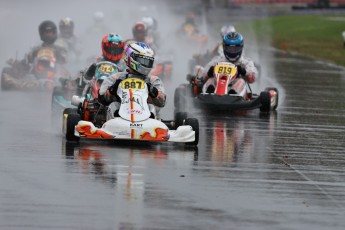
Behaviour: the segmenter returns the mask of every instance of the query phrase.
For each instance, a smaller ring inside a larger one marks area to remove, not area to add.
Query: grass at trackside
[[[259,41],[267,41],[268,44],[280,49],[285,47],[287,51],[297,52],[303,55],[309,56],[328,61],[345,66],[345,50],[343,47],[343,39],[341,34],[345,29],[345,14],[340,15],[302,15],[276,16],[258,20],[240,23],[236,25],[237,30],[242,32],[244,36],[255,37],[260,45]]]

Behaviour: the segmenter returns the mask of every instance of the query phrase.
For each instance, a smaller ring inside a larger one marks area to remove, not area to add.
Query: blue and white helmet
[[[142,75],[148,75],[151,70],[153,66],[154,60],[154,52],[150,46],[145,43],[141,42],[136,42],[128,45],[125,51],[124,58],[125,61],[127,66],[134,71]]]
[[[223,51],[225,56],[230,62],[234,62],[238,60],[241,57],[243,49],[244,42],[243,37],[240,33],[236,32],[232,32],[225,34],[223,38]]]

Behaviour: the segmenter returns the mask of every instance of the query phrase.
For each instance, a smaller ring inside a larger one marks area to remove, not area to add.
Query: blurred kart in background
[[[155,56],[155,63],[156,63],[150,73],[152,75],[157,76],[165,83],[169,82],[171,80],[173,69],[173,55],[169,55],[159,54]]]
[[[3,68],[1,75],[1,90],[14,90],[29,91],[46,90],[50,91],[56,86],[61,86],[66,80],[70,79],[70,74],[61,64],[57,63],[55,57],[54,52],[51,48],[47,47],[42,47],[38,52],[31,66],[23,61],[15,60],[11,59],[7,61],[8,66]]]

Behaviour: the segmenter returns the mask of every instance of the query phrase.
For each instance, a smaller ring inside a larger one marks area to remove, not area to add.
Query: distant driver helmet
[[[236,32],[236,30],[234,26],[232,25],[223,25],[221,28],[220,33],[222,38],[223,38],[225,34],[232,32]]]
[[[48,20],[44,21],[39,25],[39,31],[40,39],[44,42],[48,44],[52,44],[56,41],[57,37],[57,28],[56,24],[52,21]]]
[[[146,24],[148,30],[155,31],[157,28],[157,22],[155,18],[148,16],[144,17],[140,20]]]
[[[104,18],[104,13],[100,11],[96,12],[94,14],[94,20],[96,23],[100,23],[103,22]]]
[[[62,37],[67,38],[71,38],[73,36],[74,30],[74,23],[72,19],[68,17],[64,17],[66,18],[61,19],[59,23],[59,30]]]
[[[145,39],[147,35],[147,27],[145,23],[141,21],[135,23],[132,29],[133,36],[136,41],[140,42],[144,42]]]

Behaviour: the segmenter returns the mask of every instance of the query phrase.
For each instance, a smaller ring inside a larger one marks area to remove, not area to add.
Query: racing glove
[[[149,95],[151,98],[156,98],[158,95],[158,90],[154,85],[153,87],[151,83],[147,83],[147,84]]]
[[[239,75],[244,76],[246,75],[246,69],[241,66],[242,65],[237,65],[238,73]]]
[[[90,65],[86,71],[84,77],[86,80],[91,80],[95,73],[96,69],[96,64],[94,63]]]
[[[121,79],[117,79],[113,85],[108,88],[110,94],[115,96],[117,94],[117,90],[119,86],[119,84],[120,84],[122,80]]]
[[[207,74],[207,75],[209,78],[213,77],[214,70],[214,66],[211,66],[208,71]]]
[[[108,105],[111,103],[106,100],[104,95],[100,95],[99,93],[99,89],[98,92],[98,102],[106,106],[110,106]]]

